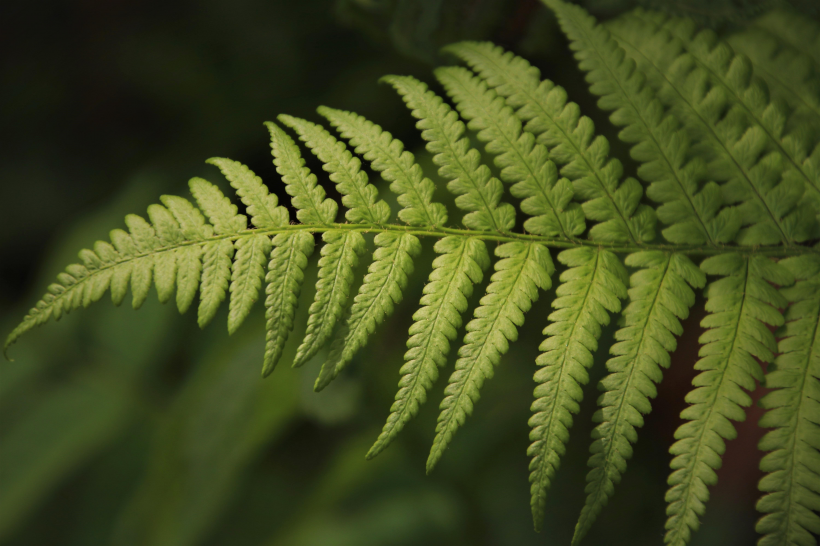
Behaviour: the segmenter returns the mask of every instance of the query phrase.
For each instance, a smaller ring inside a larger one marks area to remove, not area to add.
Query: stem
[[[759,246],[715,245],[704,246],[696,245],[683,245],[667,243],[635,245],[637,244],[600,242],[584,239],[562,238],[552,238],[538,235],[507,232],[509,233],[440,227],[424,227],[390,224],[380,225],[344,223],[340,224],[294,224],[275,228],[253,229],[231,234],[215,236],[205,240],[189,241],[173,246],[175,247],[206,243],[213,240],[224,239],[236,240],[258,234],[272,235],[300,231],[319,233],[332,230],[355,231],[362,233],[400,232],[422,237],[442,238],[451,235],[475,237],[485,241],[510,242],[533,242],[554,248],[575,248],[581,246],[597,247],[616,253],[625,254],[649,250],[656,250],[698,256],[709,256],[732,252],[739,252],[745,255],[760,255],[774,257],[785,257],[809,254],[820,254],[820,249],[804,246]]]

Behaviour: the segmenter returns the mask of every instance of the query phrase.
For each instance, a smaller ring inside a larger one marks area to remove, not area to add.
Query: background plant
[[[756,231],[760,232],[762,232],[761,231],[765,233],[765,230],[766,226],[763,226],[763,229],[759,229]],[[465,114],[465,116],[468,116],[468,114]],[[700,211],[698,211],[698,214],[700,214]],[[636,264],[631,264],[634,265],[638,265]],[[757,235],[759,236],[759,232]],[[754,236],[754,232],[753,235],[751,236]],[[747,222],[746,222],[747,224],[749,223]],[[773,280],[771,279],[770,279],[768,280]],[[697,281],[694,282],[697,283]],[[610,100],[612,100],[611,98]],[[685,225],[684,227],[686,227]],[[755,227],[757,227],[756,225]],[[644,265],[646,265],[645,263]],[[708,233],[707,234],[708,236]]]

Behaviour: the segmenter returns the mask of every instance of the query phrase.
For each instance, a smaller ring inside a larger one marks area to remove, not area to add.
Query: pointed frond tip
[[[811,546],[820,528],[820,121],[819,76],[813,26],[776,11],[724,40],[688,21],[638,9],[601,25],[580,6],[563,0],[544,0],[555,12],[600,109],[606,113],[631,157],[619,156],[563,88],[546,79],[525,60],[490,43],[463,42],[444,49],[465,65],[436,68],[437,89],[409,75],[382,78],[408,107],[425,147],[411,151],[385,127],[343,108],[318,107],[320,123],[282,114],[266,124],[273,164],[267,184],[246,166],[229,158],[209,158],[225,180],[216,184],[198,177],[188,182],[193,199],[164,195],[142,215],[128,214],[123,227],[79,253],[6,339],[4,353],[27,331],[105,297],[140,308],[154,289],[160,303],[173,301],[182,314],[195,305],[200,328],[212,322],[225,302],[228,333],[235,333],[254,313],[265,325],[263,377],[280,365],[321,364],[314,390],[321,390],[360,359],[374,359],[364,348],[375,336],[391,337],[375,350],[394,344],[396,308],[412,315],[402,365],[380,355],[377,364],[396,365],[398,388],[380,434],[366,455],[369,460],[385,450],[418,413],[452,355],[426,471],[432,472],[477,404],[483,387],[518,337],[526,318],[544,333],[535,363],[509,362],[520,373],[535,373],[528,448],[531,507],[535,529],[543,528],[548,499],[591,377],[603,371],[588,464],[586,495],[571,544],[581,544],[625,473],[640,431],[699,290],[707,296],[697,371],[673,446],[667,503],[666,544],[684,546],[698,527],[728,440],[733,439],[758,382],[765,385],[761,471],[758,530],[761,546]],[[529,312],[542,293],[550,293],[555,269],[552,250],[561,270],[549,312]],[[311,305],[297,313],[303,285],[316,276]],[[613,321],[614,343],[602,348],[605,328]],[[324,172],[311,172],[304,152],[316,157]]]

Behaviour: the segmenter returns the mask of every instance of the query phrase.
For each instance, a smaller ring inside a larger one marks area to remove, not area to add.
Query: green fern
[[[141,307],[153,285],[161,302],[174,298],[181,313],[190,308],[199,290],[198,323],[204,328],[228,296],[228,330],[232,334],[248,316],[265,286],[266,339],[262,375],[273,372],[293,328],[304,273],[321,233],[316,292],[293,366],[326,355],[314,388],[321,390],[356,360],[357,353],[402,300],[424,241],[432,239],[436,257],[410,330],[396,399],[368,458],[381,453],[417,413],[449,357],[473,291],[492,263],[493,275],[469,322],[445,391],[427,468],[432,471],[469,415],[535,301],[553,285],[553,249],[561,270],[535,369],[530,438],[531,507],[536,528],[542,527],[546,496],[558,470],[604,328],[615,314],[620,318],[598,401],[584,504],[572,543],[581,543],[625,472],[641,427],[699,289],[705,288],[706,308],[697,377],[673,445],[666,543],[683,546],[698,527],[726,445],[737,433],[731,422],[743,420],[757,381],[773,390],[760,402],[767,412],[760,425],[772,429],[763,440],[759,533],[762,545],[810,545],[820,530],[820,405],[820,172],[819,29],[777,11],[725,40],[686,21],[638,9],[602,27],[579,6],[558,0],[544,0],[555,12],[594,94],[638,165],[637,178],[624,176],[624,164],[610,154],[609,144],[561,87],[544,80],[528,62],[488,43],[463,42],[444,49],[468,65],[438,68],[435,74],[455,108],[418,79],[405,76],[384,77],[409,108],[442,180],[429,178],[406,147],[386,130],[356,113],[325,107],[318,110],[341,138],[316,123],[285,115],[268,124],[273,160],[298,222],[251,170],[234,160],[211,158],[236,192],[245,214],[212,183],[196,177],[189,184],[197,206],[180,197],[164,196],[148,209],[148,219],[129,214],[121,228],[79,255],[5,341],[6,350],[30,329],[101,299],[108,290],[117,306],[131,290],[133,307]],[[289,130],[318,158],[340,195],[346,222],[338,221],[339,204],[326,195]],[[389,184],[400,208],[396,217],[369,179],[360,157]],[[371,233],[375,251],[356,295],[348,302]],[[454,224],[435,192],[445,189],[453,194],[461,225]],[[800,43],[783,29],[794,24]]]
[[[770,363],[776,348],[775,338],[766,325],[781,326],[784,320],[777,309],[785,306],[785,299],[770,283],[789,286],[794,280],[785,268],[766,258],[743,256],[739,254],[726,254],[707,259],[700,266],[705,273],[723,277],[708,286],[706,310],[710,312],[700,325],[710,329],[701,336],[701,358],[694,367],[703,372],[692,381],[695,388],[685,398],[691,405],[680,415],[689,422],[680,427],[675,434],[677,441],[669,451],[675,456],[671,464],[673,471],[669,479],[666,544],[686,544],[693,530],[699,527],[698,516],[702,515],[708,495],[707,486],[716,483],[715,471],[720,465],[720,459],[725,449],[725,441],[737,435],[729,420],[741,421],[746,418],[742,408],[751,405],[751,399],[743,390],[755,390],[755,380],[762,381],[763,373],[756,359]]]
[[[776,429],[766,434],[760,444],[760,450],[771,452],[761,460],[761,469],[768,474],[758,486],[765,494],[758,503],[757,509],[766,515],[757,523],[756,531],[765,535],[760,542],[761,546],[780,544],[810,545],[815,543],[812,534],[820,531],[820,517],[815,513],[820,497],[818,470],[820,466],[820,438],[816,416],[820,410],[817,394],[820,388],[820,292],[820,260],[815,256],[785,259],[781,262],[798,280],[794,287],[783,292],[790,305],[785,317],[786,323],[778,335],[782,338],[778,346],[779,355],[771,366],[765,380],[766,387],[775,390],[761,399],[761,405],[768,410],[759,426]]]

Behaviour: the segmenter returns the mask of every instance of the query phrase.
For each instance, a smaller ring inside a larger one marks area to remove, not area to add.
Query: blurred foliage
[[[438,50],[446,44],[467,39],[489,39],[508,48],[522,47],[527,52],[526,44],[539,40],[541,34],[546,31],[552,34],[556,28],[552,14],[542,9],[538,0],[336,0],[336,10],[342,21],[383,42],[388,42],[399,51],[413,58],[432,63],[436,62]],[[817,15],[820,9],[816,0],[573,0],[598,18],[610,18],[639,6],[693,18],[705,25],[740,24],[772,8],[790,6],[809,15]]]
[[[534,534],[529,518],[526,452],[534,359],[541,336],[535,320],[529,322],[482,395],[473,424],[464,429],[433,476],[423,475],[437,408],[430,403],[390,449],[370,463],[363,458],[391,405],[410,319],[408,306],[382,325],[375,341],[358,355],[350,373],[317,396],[310,388],[323,354],[298,371],[283,366],[264,382],[257,374],[264,341],[261,305],[246,328],[231,339],[217,326],[199,332],[192,320],[150,299],[138,314],[101,303],[35,333],[14,349],[15,362],[0,365],[0,545],[230,545],[243,546],[430,544],[566,544],[583,501],[586,442],[572,442],[548,502],[544,534]],[[555,33],[551,18],[537,2],[370,0],[275,2],[257,0],[217,1],[49,1],[36,3],[4,2],[0,10],[0,39],[3,61],[0,121],[5,139],[0,166],[2,216],[0,278],[0,324],[6,332],[76,250],[101,237],[128,212],[141,212],[159,193],[178,193],[189,176],[214,176],[201,160],[216,155],[239,159],[272,182],[276,180],[261,122],[283,112],[315,119],[314,108],[322,104],[354,110],[381,123],[415,150],[420,140],[400,100],[375,82],[386,72],[426,76],[440,44],[463,38],[490,38],[532,58],[549,78],[558,71],[570,94],[603,128],[607,127]],[[685,335],[631,464],[633,468],[588,538],[588,544],[655,544],[664,518],[663,496],[669,445],[691,376],[700,316],[689,318]],[[698,544],[750,545],[753,514],[758,459],[746,456],[759,438],[753,413],[730,448]],[[599,13],[615,13],[630,1],[586,0]],[[588,432],[595,399],[588,396],[577,423]],[[404,302],[411,307],[421,296],[422,280],[416,276]],[[676,5],[717,9],[728,2],[687,0]],[[532,316],[548,315],[550,296],[537,303]],[[293,339],[299,339],[307,315],[302,307]],[[315,260],[307,272],[306,288],[316,276]],[[419,265],[433,258],[427,247]]]

